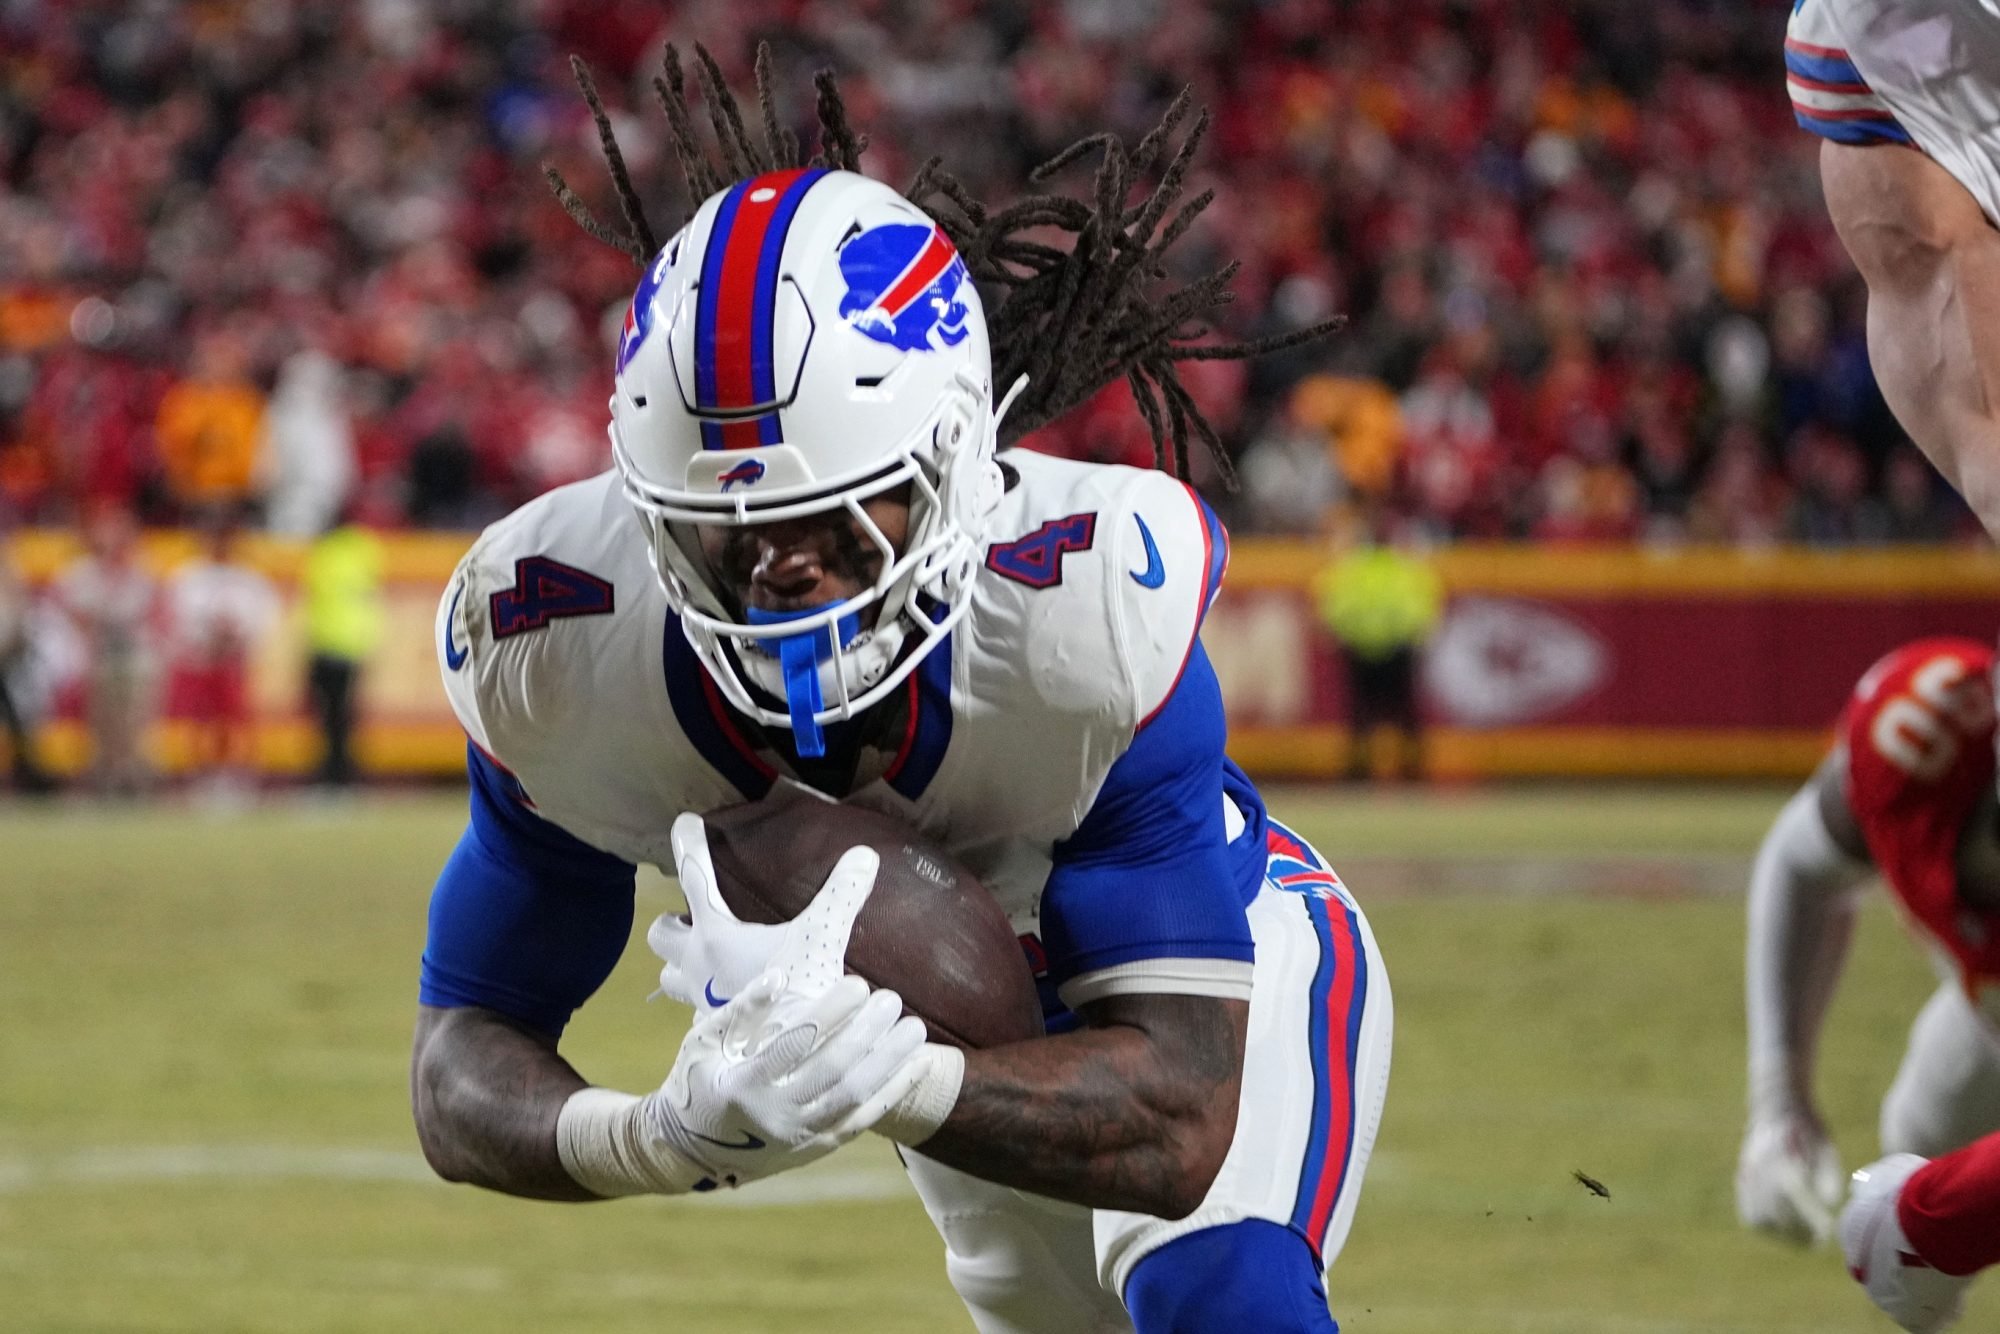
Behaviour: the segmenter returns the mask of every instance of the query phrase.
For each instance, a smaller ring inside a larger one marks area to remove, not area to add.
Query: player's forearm
[[[412,1102],[420,1143],[431,1166],[445,1179],[530,1198],[579,1202],[600,1198],[577,1184],[564,1168],[557,1149],[556,1122],[566,1100],[587,1084],[545,1038],[517,1027],[495,1013],[477,1008],[439,1009],[425,1006],[420,1013],[412,1067]]]
[[[1749,993],[1752,1100],[1763,1105],[1812,1106],[1817,1047],[1826,1014],[1841,975],[1851,938],[1855,909],[1849,898],[1799,895],[1759,905],[1769,920],[1762,932],[1769,939],[1752,943],[1759,958],[1750,970]]]
[[[1753,871],[1749,898],[1746,961],[1746,992],[1752,1109],[1811,1108],[1815,1053],[1824,1018],[1844,966],[1856,910],[1851,889],[1865,874],[1865,866],[1843,855],[1829,837],[1810,786],[1790,802],[1761,847]]]
[[[1097,1027],[969,1054],[958,1101],[941,1129],[919,1147],[923,1154],[987,1180],[1088,1206],[1180,1217],[1195,1209],[1215,1177],[1234,1133],[1248,1012],[1248,1003],[1187,996],[1144,996],[1104,1002],[1096,1008]]]

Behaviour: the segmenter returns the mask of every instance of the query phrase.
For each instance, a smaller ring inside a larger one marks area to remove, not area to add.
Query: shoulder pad
[[[611,510],[624,502],[602,478],[549,492],[486,529],[462,559],[440,601],[435,638],[445,690],[457,717],[474,743],[505,768],[516,769],[549,741],[570,731],[568,715],[587,707],[594,697],[588,683],[596,641],[606,634],[621,601],[644,592],[631,581],[652,577],[642,543],[627,514]]]
[[[1213,513],[1190,487],[1159,472],[1119,466],[1083,464],[1029,454],[1010,456],[1022,478],[1001,508],[984,561],[998,633],[1026,645],[1041,696],[1058,707],[1115,712],[1126,725],[1136,725],[1155,712],[1172,692],[1222,578],[1228,550],[1226,533]]]
[[[1162,707],[1177,685],[1208,610],[1220,590],[1228,559],[1228,534],[1212,510],[1190,486],[1157,472],[1141,472],[1121,490],[1112,528],[1109,555],[1117,570],[1111,586],[1125,655],[1135,686],[1141,723]]]

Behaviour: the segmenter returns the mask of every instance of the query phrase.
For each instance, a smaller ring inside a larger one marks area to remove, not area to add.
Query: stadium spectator
[[[307,539],[327,530],[356,483],[357,456],[349,412],[343,394],[343,367],[326,353],[309,347],[285,359],[263,421],[264,435],[261,451],[267,478],[267,526],[273,533]]]
[[[1421,650],[1440,620],[1444,591],[1435,567],[1416,549],[1409,529],[1379,507],[1363,512],[1358,540],[1317,575],[1313,587],[1322,620],[1338,643],[1345,668],[1349,711],[1348,777],[1356,781],[1371,776],[1377,734],[1385,728],[1395,733],[1399,748],[1397,771],[1406,779],[1420,779],[1424,774],[1423,723],[1417,696]]]
[[[1345,482],[1333,456],[1332,443],[1324,429],[1289,413],[1274,421],[1271,430],[1244,454],[1239,470],[1242,492],[1238,509],[1239,522],[1261,533],[1312,537],[1325,533],[1345,492]]]
[[[23,793],[43,793],[52,789],[55,782],[39,762],[28,699],[31,643],[31,596],[16,573],[8,546],[0,540],[0,730],[5,733],[7,769],[12,788]]]
[[[201,555],[176,569],[166,588],[175,668],[191,733],[190,779],[210,797],[233,801],[254,786],[254,737],[249,698],[249,673],[252,655],[277,622],[279,604],[276,590],[265,577],[241,561],[235,516],[225,508],[200,516]]]
[[[246,378],[246,354],[236,334],[213,330],[197,340],[188,377],[173,385],[162,397],[155,426],[162,470],[168,491],[184,513],[244,505],[251,499],[264,411],[263,397]]]
[[[1947,540],[1952,534],[1955,514],[1936,473],[1913,447],[1903,446],[1892,453],[1886,465],[1883,497],[1885,536],[1889,541],[1903,543],[1935,543]]]
[[[17,242],[0,253],[0,506],[32,521],[62,522],[103,498],[170,520],[188,505],[256,491],[258,384],[281,385],[262,436],[273,523],[310,533],[311,452],[341,456],[340,430],[301,435],[280,368],[313,349],[336,365],[350,414],[354,487],[405,523],[473,526],[551,484],[602,467],[608,348],[632,289],[631,267],[570,228],[540,179],[544,159],[584,182],[595,137],[568,85],[567,51],[594,61],[642,196],[668,198],[673,171],[648,85],[666,37],[705,41],[739,74],[755,38],[772,40],[781,86],[833,62],[882,176],[905,180],[933,145],[976,194],[1001,198],[1025,189],[1027,169],[1106,116],[1128,137],[1145,131],[1171,89],[1190,83],[1215,116],[1196,180],[1222,196],[1181,243],[1180,268],[1242,264],[1218,339],[1267,332],[1345,310],[1350,328],[1330,343],[1272,359],[1241,384],[1200,369],[1201,392],[1232,453],[1283,434],[1293,387],[1322,373],[1379,383],[1402,402],[1396,447],[1365,427],[1329,426],[1347,489],[1395,496],[1439,537],[1518,538],[1575,529],[1580,476],[1589,530],[1634,531],[1655,540],[1877,540],[1901,434],[1869,377],[1861,290],[1817,198],[1815,150],[1777,94],[1782,6],[1408,0],[1236,7],[1032,3],[938,8],[926,22],[889,23],[881,10],[780,1],[689,9],[511,0],[485,5],[113,6],[18,0],[0,9],[0,223]],[[1033,445],[1099,459],[1144,452],[1129,394],[1117,387]],[[1852,442],[1837,488],[1798,498],[1792,442],[1817,429]],[[1908,532],[1968,533],[1968,516],[1949,498]],[[1607,475],[1631,474],[1630,514]]]
[[[94,512],[85,526],[86,555],[64,571],[53,591],[58,605],[79,632],[87,651],[86,714],[92,745],[91,782],[99,794],[133,797],[150,785],[151,771],[143,750],[155,703],[160,611],[159,585],[141,562],[136,521],[129,509],[107,502]]]
[[[1393,487],[1403,440],[1403,428],[1396,397],[1382,381],[1314,373],[1300,380],[1290,395],[1285,409],[1290,418],[1301,425],[1320,432],[1338,464],[1338,471],[1347,488],[1376,501],[1385,498]]]
[[[300,575],[308,649],[307,693],[322,739],[322,754],[315,774],[318,784],[337,788],[351,785],[357,776],[353,747],[356,704],[363,666],[383,637],[381,594],[383,555],[380,540],[367,526],[350,518],[319,537],[309,549]]]

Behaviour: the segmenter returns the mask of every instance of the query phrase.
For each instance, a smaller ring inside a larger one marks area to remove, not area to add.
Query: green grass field
[[[340,805],[282,804],[230,819],[190,809],[0,808],[0,1331],[371,1331],[942,1331],[970,1329],[941,1273],[939,1245],[885,1148],[870,1138],[807,1171],[728,1197],[571,1207],[512,1201],[428,1179],[405,1110],[407,1044],[428,885],[462,822],[462,798],[418,793]],[[1368,907],[1396,987],[1397,1047],[1386,1122],[1354,1234],[1332,1277],[1336,1312],[1348,1334],[1828,1334],[1885,1330],[1829,1251],[1797,1252],[1737,1230],[1729,1185],[1742,1109],[1741,882],[1758,837],[1785,795],[1777,789],[1536,787],[1437,794],[1274,791],[1273,808],[1328,852]],[[1850,1166],[1873,1156],[1875,1110],[1930,975],[1880,899],[1868,911],[1823,1053],[1823,1094]],[[637,936],[617,974],[572,1028],[568,1051],[595,1079],[639,1090],[664,1077],[682,1022],[668,1004],[645,1005],[655,966]],[[640,924],[675,901],[666,881],[642,882]],[[1993,1294],[1976,1294],[1968,1329],[2000,1311]],[[1598,1200],[1570,1176],[1579,1169],[1611,1188]]]

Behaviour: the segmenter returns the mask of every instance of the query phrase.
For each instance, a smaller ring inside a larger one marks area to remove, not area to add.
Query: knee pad
[[[1251,1329],[1263,1334],[1337,1334],[1338,1328],[1329,1311],[1318,1259],[1301,1236],[1278,1224],[1263,1220],[1248,1220],[1195,1232],[1172,1240],[1137,1263],[1126,1285],[1124,1298],[1138,1334],[1228,1334]]]

